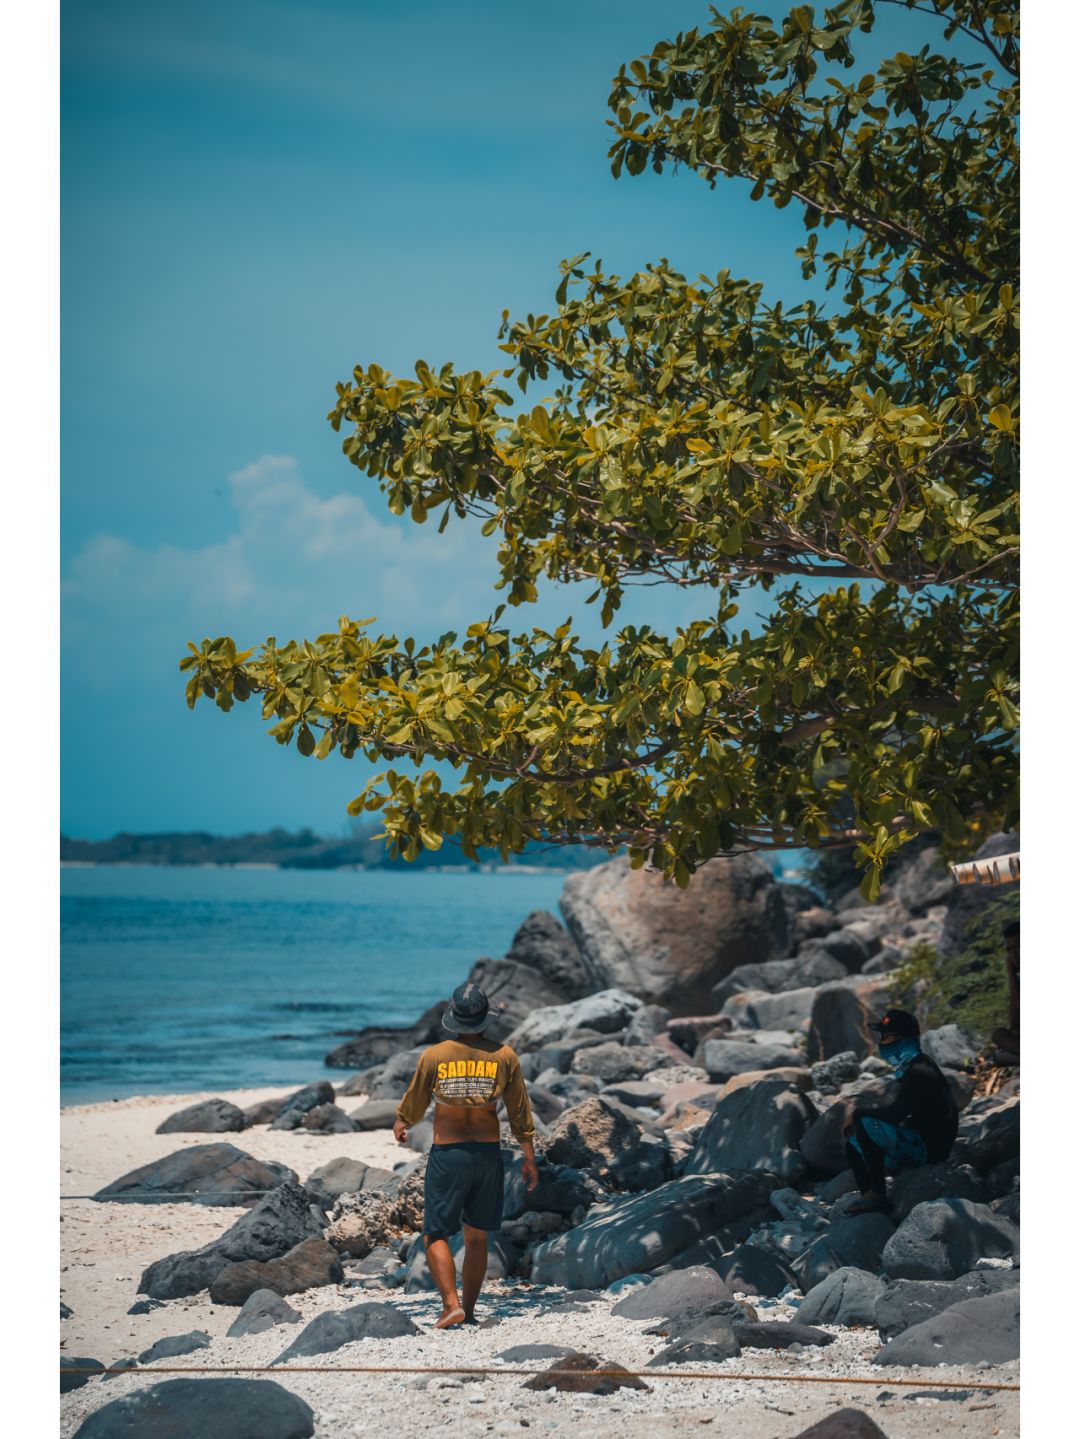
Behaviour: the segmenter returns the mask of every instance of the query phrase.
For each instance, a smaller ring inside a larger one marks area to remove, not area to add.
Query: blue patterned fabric
[[[928,1155],[925,1143],[919,1133],[912,1128],[900,1126],[872,1117],[864,1117],[859,1120],[850,1139],[851,1144],[862,1156],[863,1152],[860,1142],[860,1133],[865,1133],[868,1139],[884,1153],[886,1171],[894,1172],[903,1168],[919,1166],[928,1163]]]

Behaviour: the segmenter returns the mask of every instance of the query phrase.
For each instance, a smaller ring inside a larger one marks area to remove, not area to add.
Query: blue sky
[[[333,628],[339,614],[376,615],[383,630],[431,636],[486,615],[496,601],[492,547],[469,528],[420,528],[388,515],[375,485],[348,465],[325,418],[337,382],[359,361],[410,373],[415,359],[494,369],[500,312],[550,311],[561,258],[588,249],[621,274],[664,256],[688,274],[728,267],[792,302],[802,293],[795,248],[804,232],[798,212],[751,204],[739,183],[711,190],[690,174],[613,181],[606,162],[608,81],[620,65],[709,15],[701,0],[547,0],[539,6],[481,0],[403,5],[385,0],[66,0],[62,12],[62,828],[73,836],[190,827],[232,832],[281,824],[341,833],[346,802],[368,777],[364,761],[306,761],[265,738],[256,708],[186,710],[177,663],[187,639],[228,632],[245,644]],[[637,594],[625,617],[669,627],[695,616],[703,600],[650,589]],[[938,23],[890,9],[874,50],[914,49],[941,34]],[[564,617],[576,598],[563,591],[516,615],[522,626]]]

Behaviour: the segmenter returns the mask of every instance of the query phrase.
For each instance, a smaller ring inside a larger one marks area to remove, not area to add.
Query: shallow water
[[[61,1083],[63,1103],[76,1103],[137,1093],[176,1092],[305,1082],[326,1073],[322,1059],[346,1032],[371,1024],[409,1023],[462,980],[478,955],[503,955],[519,923],[533,908],[556,910],[563,874],[466,874],[113,867],[67,868],[61,871]]]

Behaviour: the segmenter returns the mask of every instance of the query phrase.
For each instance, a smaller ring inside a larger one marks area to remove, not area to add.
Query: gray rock
[[[645,1074],[663,1065],[667,1057],[664,1052],[651,1046],[626,1047],[616,1042],[607,1042],[581,1049],[572,1057],[570,1073],[593,1075],[605,1085],[639,1079]]]
[[[879,1212],[838,1219],[794,1261],[793,1267],[800,1280],[800,1286],[806,1294],[838,1268],[852,1267],[875,1272],[881,1267],[883,1251],[893,1235],[893,1226],[887,1217]]]
[[[937,1315],[909,1328],[888,1343],[874,1358],[873,1363],[886,1366],[992,1364],[1002,1364],[1019,1358],[1020,1301],[1018,1289],[1013,1288],[983,1297],[961,1301]]]
[[[700,1012],[707,1004],[712,986],[736,966],[754,959],[783,958],[788,952],[790,937],[788,911],[768,865],[755,854],[709,861],[697,870],[692,889],[682,892],[646,868],[634,870],[625,856],[568,877],[559,904],[595,985],[621,985],[651,1003],[665,1004],[678,1014]]]
[[[763,1078],[718,1097],[713,1110],[684,1169],[686,1175],[735,1170],[766,1170],[790,1183],[802,1177],[808,1165],[798,1149],[803,1136],[817,1117],[816,1111],[801,1089],[787,1081]]]
[[[899,1280],[890,1282],[879,1297],[875,1306],[873,1319],[884,1341],[891,1340],[915,1325],[940,1314],[960,1302],[1017,1287],[1020,1279],[1020,1271],[1013,1269],[975,1270],[954,1280]]]
[[[629,1080],[606,1085],[602,1094],[632,1108],[658,1108],[668,1093],[668,1089],[654,1081],[642,1080]]]
[[[854,928],[845,927],[837,929],[810,942],[801,949],[798,958],[804,960],[818,954],[825,954],[840,964],[848,975],[858,973],[863,965],[880,946],[880,940],[864,937]]]
[[[62,1301],[60,1303],[60,1317],[61,1321],[66,1319],[72,1317],[74,1311]]]
[[[874,1421],[862,1411],[849,1407],[845,1407],[830,1414],[799,1433],[793,1439],[887,1439],[886,1435]]]
[[[622,988],[607,988],[575,1002],[539,1008],[520,1024],[509,1036],[507,1041],[519,1054],[559,1042],[577,1031],[592,1031],[601,1035],[610,1035],[625,1030],[632,1016],[642,1005],[642,1001]]]
[[[392,1055],[380,1065],[369,1071],[369,1077],[365,1091],[369,1100],[388,1100],[398,1102],[413,1077],[417,1062],[427,1046],[426,1044],[403,1050]],[[275,1124],[288,1120],[288,1114],[283,1114]],[[281,1127],[296,1127],[287,1122]]]
[[[533,1253],[532,1282],[570,1287],[605,1287],[626,1275],[651,1271],[700,1239],[762,1206],[778,1181],[759,1172],[685,1177],[672,1180],[659,1188],[590,1213],[579,1226],[538,1245]]]
[[[526,1086],[534,1116],[547,1124],[551,1125],[566,1106],[564,1099],[542,1085],[531,1083]]]
[[[842,1086],[859,1078],[860,1074],[860,1059],[852,1050],[834,1055],[828,1059],[819,1061],[812,1065],[810,1071],[814,1088],[823,1094],[836,1094]]]
[[[210,1347],[210,1336],[204,1332],[196,1330],[182,1335],[163,1337],[139,1355],[137,1361],[139,1365],[148,1365],[159,1360],[180,1357]]]
[[[974,1101],[961,1117],[958,1135],[950,1156],[954,1164],[966,1163],[980,1171],[986,1171],[1018,1157],[1020,1152],[1020,1100],[1016,1096],[1001,1103],[980,1104]]]
[[[797,1344],[806,1347],[825,1347],[835,1342],[835,1337],[807,1323],[779,1321],[775,1322],[739,1323],[734,1324],[735,1336],[742,1348],[785,1349]]]
[[[321,1314],[307,1324],[296,1340],[273,1361],[273,1365],[283,1364],[292,1359],[332,1352],[346,1344],[365,1339],[385,1339],[421,1333],[418,1327],[403,1313],[388,1303],[365,1302],[342,1311],[332,1311]]]
[[[139,1292],[158,1299],[182,1297],[209,1287],[218,1273],[230,1263],[250,1259],[265,1261],[277,1258],[307,1238],[321,1238],[324,1220],[312,1205],[306,1191],[296,1184],[288,1183],[280,1186],[263,1198],[257,1206],[243,1215],[224,1235],[195,1251],[184,1251],[155,1262],[145,1270],[140,1281]]]
[[[756,1322],[758,1313],[748,1302],[721,1298],[696,1301],[690,1308],[665,1317],[642,1331],[648,1336],[656,1335],[672,1339],[686,1337],[706,1320],[720,1320],[729,1325],[748,1321]]]
[[[816,993],[813,987],[804,987],[773,994],[762,991],[749,991],[735,995],[726,1002],[723,1012],[731,1017],[737,1026],[758,1029],[798,1030],[809,1021]]]
[[[357,1032],[327,1055],[324,1062],[328,1067],[359,1070],[363,1072],[364,1082],[361,1092],[371,1094],[370,1082],[374,1072],[380,1069],[385,1063],[404,1052],[412,1050],[419,1052],[438,1038],[441,1030],[441,1017],[446,1005],[444,1000],[431,1008],[415,1025],[404,1027],[369,1027]],[[349,1080],[350,1087],[340,1092],[348,1094],[358,1092]]]
[[[617,1189],[632,1192],[655,1189],[673,1177],[673,1159],[671,1149],[665,1137],[644,1133],[634,1148],[619,1153],[607,1168],[603,1178]]]
[[[59,1386],[61,1395],[81,1387],[97,1374],[104,1372],[105,1366],[101,1361],[92,1358],[62,1355],[59,1362],[60,1374]]]
[[[810,1026],[807,1044],[807,1059],[811,1064],[841,1053],[853,1052],[861,1059],[877,1049],[876,1042],[867,1027],[887,999],[888,979],[884,977],[864,979],[856,986],[838,984],[825,986],[818,990],[810,1017]]]
[[[343,1282],[344,1274],[337,1251],[323,1238],[310,1238],[295,1246],[279,1258],[266,1262],[248,1260],[227,1265],[215,1276],[209,1288],[212,1303],[222,1305],[242,1305],[254,1293],[260,1290],[269,1290],[281,1295],[303,1292],[309,1289]]]
[[[300,1322],[302,1316],[286,1300],[271,1290],[261,1289],[250,1294],[227,1333],[227,1337],[231,1338],[260,1333],[280,1324],[294,1324]]]
[[[498,1353],[494,1357],[509,1364],[518,1364],[532,1360],[567,1356],[575,1352],[572,1348],[542,1343],[540,1344],[522,1344],[511,1347]]]
[[[624,1043],[630,1046],[651,1045],[656,1038],[664,1033],[667,1025],[673,1017],[671,1011],[662,1005],[646,1004],[634,1014],[624,1033]]]
[[[328,1211],[342,1194],[378,1189],[385,1191],[389,1187],[395,1189],[400,1180],[391,1171],[372,1166],[346,1156],[341,1156],[314,1170],[305,1182],[305,1189]]]
[[[990,1207],[995,1213],[1006,1217],[1019,1227],[1020,1221],[1020,1191],[1016,1190],[1008,1195],[991,1201]]]
[[[423,1119],[408,1130],[407,1141],[407,1147],[414,1152],[422,1155],[427,1154],[431,1147],[434,1137],[434,1126],[431,1120]],[[541,1132],[539,1118],[534,1115],[534,1121],[538,1133]]]
[[[729,1295],[742,1294],[764,1297],[776,1297],[797,1280],[790,1266],[778,1256],[753,1244],[742,1244],[717,1260],[714,1267],[724,1283]]]
[[[499,1007],[502,1013],[488,1034],[497,1038],[508,1034],[540,1008],[563,1004],[568,996],[561,988],[550,983],[540,972],[526,964],[509,958],[498,960],[484,957],[474,962],[466,981],[478,984],[487,995],[493,1007]]]
[[[781,1044],[733,1039],[711,1039],[704,1042],[702,1060],[711,1081],[723,1082],[738,1074],[785,1067],[801,1066],[802,1057],[795,1049]]]
[[[352,1112],[349,1116],[355,1130],[368,1132],[380,1129],[388,1129],[392,1127],[396,1118],[397,1107],[400,1100],[381,1100],[369,1100]]]
[[[619,1155],[636,1147],[641,1139],[641,1127],[631,1113],[609,1099],[591,1097],[578,1104],[567,1108],[556,1120],[544,1150],[549,1163],[577,1168],[606,1168],[613,1164]]]
[[[345,1111],[335,1104],[318,1105],[304,1113],[300,1127],[306,1132],[324,1134],[336,1134],[353,1132],[356,1127]]]
[[[823,937],[839,927],[841,922],[837,915],[817,902],[797,914],[794,919],[793,926],[794,939],[797,947],[801,947],[807,940]]]
[[[876,1306],[886,1291],[885,1281],[866,1271],[849,1265],[835,1270],[808,1292],[799,1307],[799,1322],[810,1324],[830,1324],[840,1326],[868,1326],[875,1323]]]
[[[988,1198],[987,1187],[976,1172],[971,1167],[942,1163],[904,1170],[893,1179],[890,1186],[890,1197],[894,1218],[901,1221],[919,1204],[946,1198],[960,1198],[985,1203]]]
[[[973,1064],[978,1059],[979,1046],[957,1024],[949,1024],[925,1032],[921,1039],[921,1048],[943,1069],[963,1069]]]
[[[154,1131],[159,1134],[195,1132],[220,1133],[241,1131],[245,1126],[244,1112],[237,1106],[222,1099],[210,1099],[187,1107],[164,1120]]]
[[[740,1344],[733,1327],[728,1321],[717,1318],[703,1320],[695,1325],[684,1335],[677,1338],[648,1361],[646,1367],[666,1368],[673,1365],[686,1364],[718,1363],[740,1355]]]
[[[980,1259],[1011,1257],[1019,1252],[1019,1228],[1006,1217],[995,1214],[988,1206],[963,1199],[949,1198],[918,1204],[905,1219],[885,1247],[882,1258],[883,1267],[891,1278],[934,1279],[952,1279],[973,1270]]]
[[[283,1165],[256,1160],[229,1143],[219,1142],[187,1148],[133,1170],[97,1192],[94,1199],[149,1203],[177,1203],[188,1197],[194,1202],[232,1206],[244,1204],[253,1197],[287,1182],[296,1184],[297,1173]]]
[[[924,914],[929,908],[948,903],[956,886],[937,846],[929,846],[921,851],[905,864],[894,880],[894,890],[897,900],[912,914]]]
[[[793,958],[743,964],[734,969],[712,989],[712,997],[717,1006],[723,1006],[735,995],[750,991],[775,993],[807,987],[815,987],[844,977],[847,972],[845,966],[820,949],[811,949],[806,954]]]
[[[506,958],[536,972],[566,1000],[584,997],[592,987],[589,974],[572,937],[553,914],[544,910],[535,910],[528,914],[517,930]]]
[[[304,1114],[320,1105],[335,1103],[335,1095],[332,1085],[326,1081],[319,1081],[306,1086],[287,1096],[279,1112],[272,1122],[270,1127],[275,1130],[287,1130],[300,1127]]]
[[[514,1220],[530,1209],[570,1216],[581,1206],[589,1207],[594,1196],[579,1168],[553,1163],[545,1155],[538,1156],[538,1186],[532,1191],[527,1190],[522,1173],[522,1160],[520,1156],[511,1158],[504,1153],[504,1187],[503,1210],[504,1220]]]
[[[612,1313],[634,1320],[664,1318],[697,1310],[712,1301],[730,1301],[730,1291],[715,1270],[706,1266],[694,1266],[686,1269],[675,1270],[652,1279],[647,1285],[633,1290],[613,1306]]]
[[[168,1436],[197,1436],[201,1439],[309,1439],[314,1433],[314,1415],[309,1405],[274,1381],[233,1378],[201,1377],[172,1379],[131,1391],[90,1414],[76,1432],[75,1439],[164,1439]]]

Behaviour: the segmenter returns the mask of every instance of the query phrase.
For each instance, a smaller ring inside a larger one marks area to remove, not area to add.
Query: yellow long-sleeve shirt
[[[535,1132],[530,1103],[517,1055],[510,1047],[481,1037],[468,1043],[455,1039],[447,1039],[429,1047],[419,1058],[413,1078],[397,1109],[397,1116],[405,1126],[412,1126],[422,1118],[433,1098],[439,1103],[454,1107],[480,1107],[503,1098],[512,1133],[519,1143],[534,1140]]]

